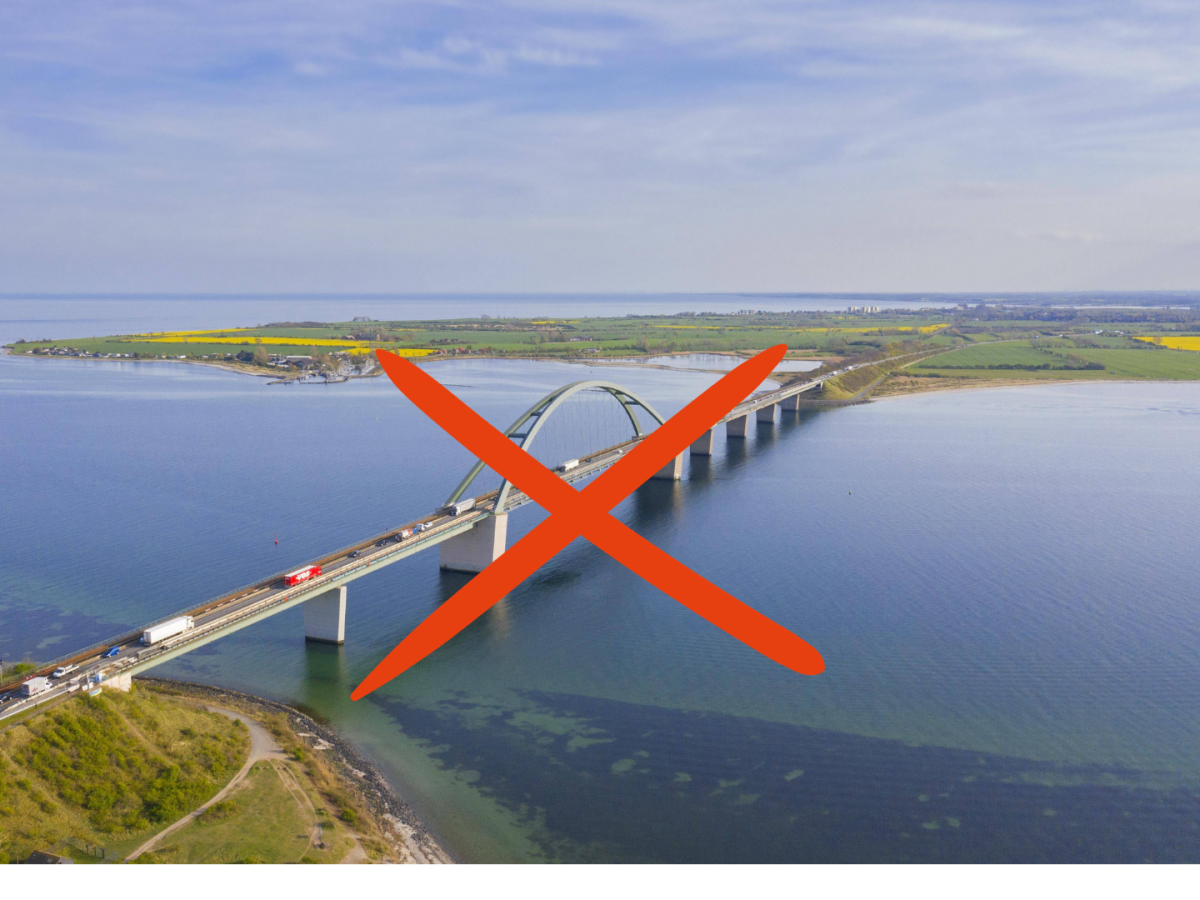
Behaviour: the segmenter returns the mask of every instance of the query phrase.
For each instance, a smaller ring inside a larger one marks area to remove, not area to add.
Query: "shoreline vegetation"
[[[75,696],[0,730],[0,862],[20,862],[37,850],[81,862],[192,863],[448,863],[452,860],[377,770],[331,728],[298,709],[239,692],[151,677],[138,677],[129,693],[105,690],[96,696]]]
[[[382,348],[419,362],[459,359],[537,359],[614,365],[687,354],[715,354],[744,357],[781,342],[789,345],[787,359],[816,361],[821,367],[808,372],[774,372],[772,379],[784,384],[825,374],[841,367],[904,355],[892,365],[867,366],[827,381],[816,405],[941,390],[1060,381],[1200,380],[1200,310],[1097,307],[1081,309],[981,304],[950,309],[895,310],[861,307],[844,312],[743,310],[734,314],[688,312],[671,315],[549,319],[490,318],[420,321],[283,322],[253,327],[51,340],[20,340],[6,346],[7,353],[34,358],[72,358],[187,362],[273,379],[272,384],[333,383],[380,375],[372,351]]]

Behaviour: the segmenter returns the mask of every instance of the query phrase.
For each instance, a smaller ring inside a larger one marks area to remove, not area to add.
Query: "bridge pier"
[[[683,454],[681,453],[675,457],[653,476],[652,479],[671,480],[680,480],[682,475]]]
[[[469,531],[451,538],[438,544],[440,569],[471,573],[479,573],[503,554],[506,548],[507,523],[508,513],[503,513],[486,517]]]
[[[773,423],[775,419],[776,406],[779,404],[773,404],[761,407],[756,410],[756,420],[760,423]]]
[[[336,644],[344,644],[344,634],[347,588],[343,585],[324,592],[304,602],[304,619],[306,640]]]
[[[783,400],[780,405],[782,410],[792,412],[798,412],[801,408],[801,394],[796,394]]]
[[[692,456],[712,456],[714,429],[710,428],[695,441],[690,446],[689,451]]]
[[[127,693],[131,692],[132,686],[132,675],[127,672],[107,679],[102,683],[103,687],[110,690],[116,690]]]
[[[748,414],[726,421],[726,432],[727,438],[734,438],[745,439],[746,437],[749,419],[749,414]]]

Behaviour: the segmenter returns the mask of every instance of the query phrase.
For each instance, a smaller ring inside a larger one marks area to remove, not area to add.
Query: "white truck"
[[[194,629],[194,619],[190,616],[181,616],[151,627],[143,632],[141,642],[146,645],[152,645],[166,639]]]
[[[465,500],[461,500],[455,503],[446,505],[439,512],[453,516],[457,516],[467,511],[471,510],[474,506],[474,498]]]
[[[23,683],[20,690],[22,696],[27,697],[35,696],[50,690],[51,686],[50,680],[45,677],[36,677]]]
[[[565,473],[571,471],[579,466],[579,459],[572,459],[564,462],[557,467],[557,471]]]

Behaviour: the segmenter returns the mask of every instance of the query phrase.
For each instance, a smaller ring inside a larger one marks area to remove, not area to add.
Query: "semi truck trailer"
[[[289,586],[293,586],[309,580],[322,574],[322,568],[318,565],[310,565],[285,575],[284,578],[285,585]]]
[[[191,630],[194,628],[194,619],[190,616],[181,616],[151,627],[143,632],[141,642],[146,645],[151,645]]]

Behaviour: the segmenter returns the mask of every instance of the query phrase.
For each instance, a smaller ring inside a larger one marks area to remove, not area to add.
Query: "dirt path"
[[[296,802],[302,813],[307,812],[311,817],[314,824],[310,831],[309,846],[315,848],[324,848],[323,831],[316,808],[311,799],[287,766],[275,761],[273,768],[284,787]],[[359,843],[355,837],[351,836],[355,843],[354,849],[361,850]]]
[[[247,775],[254,763],[263,760],[285,760],[286,755],[270,733],[258,723],[242,714],[223,708],[205,705],[210,710],[242,722],[248,729],[251,740],[251,746],[247,761],[226,786],[207,802],[152,837],[136,849],[125,859],[128,862],[149,851],[161,840],[188,823],[193,821],[212,805],[224,799]]]

